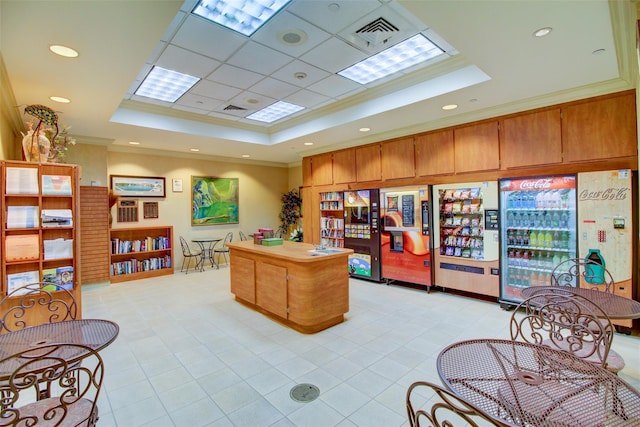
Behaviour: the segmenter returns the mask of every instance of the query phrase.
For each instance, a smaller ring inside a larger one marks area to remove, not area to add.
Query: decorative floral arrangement
[[[303,242],[303,230],[299,228],[295,228],[290,234],[289,239],[290,241],[299,242]]]
[[[30,105],[25,108],[25,114],[31,115],[33,118],[27,122],[27,134],[23,134],[23,150],[27,161],[48,162],[59,162],[65,157],[70,145],[75,145],[76,141],[68,133],[69,127],[63,126],[62,132],[59,131],[58,120],[57,114],[51,109],[43,105]]]
[[[281,223],[279,229],[283,234],[289,232],[289,228],[296,225],[301,217],[301,210],[302,200],[297,190],[292,190],[283,194],[281,199],[282,207],[279,216]]]
[[[50,162],[59,162],[65,157],[70,146],[76,145],[76,140],[70,136],[68,132],[71,127],[63,125],[62,130],[58,135],[54,137],[54,130],[48,127],[44,129],[45,136],[50,139],[51,145],[48,158]]]

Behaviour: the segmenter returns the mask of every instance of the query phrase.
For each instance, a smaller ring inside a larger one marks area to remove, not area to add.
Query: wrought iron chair
[[[422,380],[411,384],[406,394],[406,405],[409,423],[409,427],[430,426],[436,427],[447,426],[469,426],[488,425],[504,427],[509,425],[494,419],[477,407],[437,385]],[[414,410],[414,407],[423,406],[414,404],[418,400],[430,404],[430,408]]]
[[[46,282],[35,282],[15,289],[0,301],[0,334],[40,324],[72,320],[76,320],[78,313],[78,307],[75,297],[68,289],[60,287],[54,283]]]
[[[615,293],[615,283],[611,274],[604,266],[592,260],[585,258],[573,258],[564,261],[555,266],[551,274],[551,286],[569,286],[595,289],[610,293]]]
[[[217,255],[216,265],[220,266],[219,258],[221,254],[223,255],[227,264],[228,264],[228,255],[231,249],[227,245],[227,243],[231,242],[233,238],[233,232],[228,232],[224,239],[221,243],[219,247],[214,247],[214,255]]]
[[[184,238],[180,235],[180,242],[183,256],[183,260],[181,268],[181,272],[184,271],[187,275],[191,261],[191,259],[195,258],[196,262],[193,270],[202,270],[204,262],[204,258],[203,253],[200,249],[192,249]],[[184,269],[186,261],[186,270]]]
[[[248,240],[248,239],[244,232],[240,230],[238,233],[239,235],[240,241],[244,241]]]
[[[0,359],[0,369],[4,378],[0,383],[0,426],[37,426],[41,425],[52,426],[95,426],[98,419],[98,408],[97,404],[104,376],[104,362],[96,351],[83,345],[58,343],[34,347]],[[38,386],[44,377],[51,386],[51,397],[34,401],[34,394],[39,393]]]
[[[530,297],[521,302],[513,313],[510,320],[510,332],[512,340],[522,340],[526,342],[547,346],[554,349],[569,352],[576,356],[614,372],[621,370],[624,366],[624,359],[610,349],[614,333],[614,328],[605,312],[592,302],[579,295],[549,292],[545,293],[540,292]]]

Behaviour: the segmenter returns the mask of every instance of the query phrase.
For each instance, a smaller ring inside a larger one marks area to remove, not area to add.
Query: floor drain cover
[[[300,384],[293,387],[290,392],[290,396],[294,401],[301,402],[309,402],[315,400],[319,396],[320,392],[318,387],[314,385],[310,384]]]

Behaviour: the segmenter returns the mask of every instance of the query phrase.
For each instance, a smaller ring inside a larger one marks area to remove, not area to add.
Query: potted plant
[[[282,207],[279,216],[281,223],[279,230],[281,235],[285,236],[290,234],[292,228],[297,226],[298,222],[301,217],[301,210],[302,200],[297,190],[292,190],[283,194],[281,199],[282,203]]]

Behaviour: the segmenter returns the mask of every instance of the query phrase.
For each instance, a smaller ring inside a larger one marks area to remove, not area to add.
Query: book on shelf
[[[39,209],[37,206],[7,206],[7,228],[37,228],[39,225],[39,219],[38,215]]]
[[[42,195],[72,195],[71,176],[63,175],[42,175]]]
[[[5,194],[39,194],[38,177],[38,169],[33,167],[26,168],[12,167],[6,167]]]
[[[7,274],[7,294],[8,294],[26,285],[33,283],[39,282],[39,271],[32,271],[17,273]],[[26,291],[19,291],[14,295],[20,295],[26,293]]]
[[[29,260],[36,260],[40,258],[39,249],[39,236],[36,234],[28,234],[26,235],[7,235],[5,238],[5,260],[9,262]]]

